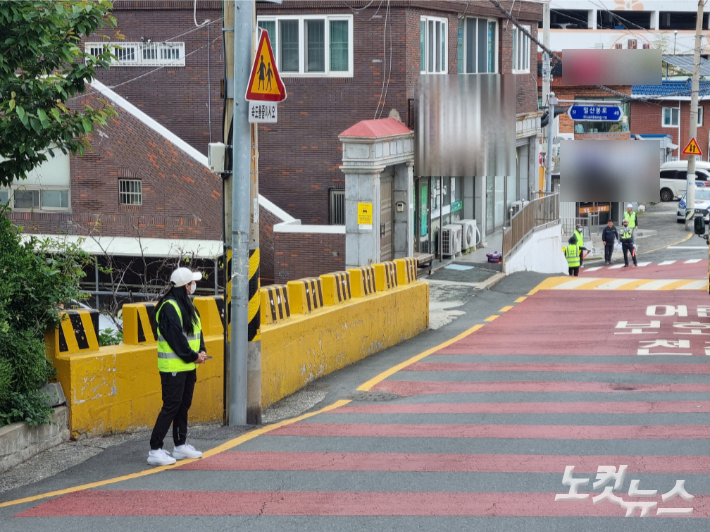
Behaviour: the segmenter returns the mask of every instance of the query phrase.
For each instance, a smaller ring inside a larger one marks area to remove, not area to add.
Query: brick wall
[[[631,133],[627,132],[619,132],[617,133],[599,133],[575,134],[574,140],[631,140]]]
[[[113,67],[109,70],[97,69],[96,79],[109,87],[201,152],[207,154],[207,145],[210,141],[210,109],[212,138],[214,142],[222,141],[222,115],[223,101],[220,97],[220,81],[223,77],[221,26],[221,2],[200,0],[197,4],[197,20],[200,25],[206,18],[216,22],[197,30],[193,18],[193,2],[159,1],[152,2],[144,1],[118,1],[114,3],[113,13],[117,20],[117,30],[124,35],[123,42],[140,42],[142,37],[158,43],[175,37],[173,42],[185,42],[185,67]],[[111,35],[113,31],[105,30],[99,33]],[[208,90],[208,60],[210,65]],[[102,41],[97,37],[88,41]],[[135,81],[127,82],[144,75]]]
[[[140,236],[148,238],[170,238],[216,240],[221,239],[222,185],[220,178],[130,114],[116,106],[118,116],[109,120],[105,127],[89,136],[93,149],[70,159],[71,185],[71,213],[12,213],[13,220],[25,226],[25,231],[35,233],[94,234],[108,236]],[[119,205],[119,179],[142,179],[142,206]],[[72,101],[72,107],[80,107],[87,103],[98,109],[102,104],[89,88],[86,97]]]
[[[689,142],[690,101],[680,101],[681,110],[680,115],[680,127],[663,127],[662,122],[663,107],[678,107],[678,101],[648,101],[646,102],[631,102],[631,133],[636,134],[667,134],[673,137],[672,143],[678,145],[680,149],[672,151],[671,155],[678,157],[682,160],[687,160],[688,156],[680,153]],[[701,101],[698,106],[703,108],[703,120],[702,125],[697,127],[696,140],[703,154],[702,160],[708,161],[708,151],[710,117],[705,116],[704,112],[710,112],[710,106]],[[680,129],[680,139],[678,136]]]
[[[345,267],[345,234],[319,233],[279,233],[274,233],[274,252],[275,256],[274,269],[274,283],[282,284],[290,280],[315,276],[338,271],[343,271]]]

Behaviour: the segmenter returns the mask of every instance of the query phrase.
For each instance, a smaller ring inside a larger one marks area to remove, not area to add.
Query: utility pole
[[[549,103],[549,98],[551,82],[551,61],[550,56],[547,52],[543,52],[543,69],[542,92],[543,105],[547,105],[548,111],[549,123],[551,124],[554,118],[554,112]],[[543,44],[548,50],[550,46],[550,6],[547,2],[543,4]],[[547,190],[551,185],[551,180],[550,167],[552,136],[548,133],[547,147],[548,145],[547,154],[545,176],[545,180],[543,190]],[[552,127],[547,130],[552,132]]]
[[[551,91],[548,96],[548,110],[549,114],[548,127],[548,140],[547,149],[546,168],[545,191],[550,193],[552,190],[552,147],[554,132],[554,109],[557,99]]]
[[[248,119],[248,106],[245,95],[252,63],[253,0],[237,0],[234,4],[233,57],[233,76],[232,137],[231,214],[228,210],[225,214],[231,218],[231,231],[226,235],[231,241],[232,263],[229,288],[231,297],[230,305],[231,315],[230,346],[228,366],[228,397],[228,426],[243,425],[247,424],[248,344],[249,306],[249,238],[250,232],[252,144],[251,129]]]
[[[698,5],[694,54],[694,61],[692,83],[689,138],[695,140],[697,133],[698,99],[699,87],[700,61],[700,54],[703,24],[703,14],[704,0],[698,0]],[[696,177],[695,172],[696,163],[694,154],[690,154],[688,158],[687,179],[686,212],[686,221],[685,226],[686,230],[691,229],[691,221],[693,217],[695,209],[695,181]]]

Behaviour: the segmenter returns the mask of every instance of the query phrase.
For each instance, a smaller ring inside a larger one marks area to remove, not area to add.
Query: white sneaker
[[[189,459],[194,459],[201,458],[203,453],[197,450],[191,445],[187,444],[183,444],[174,448],[173,455],[175,459],[180,460],[188,458]]]
[[[151,450],[148,457],[147,461],[149,465],[160,466],[164,466],[171,465],[176,463],[176,459],[170,456],[170,453],[162,449],[156,450]]]

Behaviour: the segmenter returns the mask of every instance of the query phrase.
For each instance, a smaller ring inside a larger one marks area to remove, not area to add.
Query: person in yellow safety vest
[[[155,424],[151,437],[148,464],[156,466],[173,465],[178,459],[199,458],[203,455],[191,445],[186,444],[188,413],[192,400],[196,379],[196,367],[207,359],[199,314],[189,297],[196,289],[195,282],[202,279],[202,274],[186,268],[178,268],[171,275],[171,288],[156,306],[158,366],[161,381],[163,405]],[[172,457],[168,451],[163,450],[163,441],[172,423],[173,429],[174,450]]]
[[[628,221],[628,225],[632,232],[632,241],[634,249],[636,248],[636,229],[638,225],[637,213],[633,211],[633,207],[631,203],[627,204],[627,209],[624,213],[624,219]]]
[[[583,265],[583,253],[586,249],[583,242],[583,228],[581,224],[577,224],[575,232],[574,232],[580,252],[580,267],[584,266]]]
[[[629,263],[627,253],[630,252],[633,260],[634,266],[638,266],[636,256],[633,240],[634,231],[629,226],[629,221],[625,218],[622,223],[622,228],[620,238],[624,256],[625,267],[629,267]]]
[[[574,235],[569,238],[568,245],[565,249],[565,256],[568,262],[569,274],[571,276],[579,276],[580,260],[580,249],[577,244],[577,240]]]

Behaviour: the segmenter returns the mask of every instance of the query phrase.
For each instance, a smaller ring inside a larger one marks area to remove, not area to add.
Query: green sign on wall
[[[459,210],[462,209],[462,201],[457,201],[451,204],[451,212],[454,212]]]

